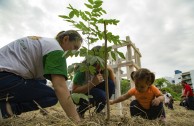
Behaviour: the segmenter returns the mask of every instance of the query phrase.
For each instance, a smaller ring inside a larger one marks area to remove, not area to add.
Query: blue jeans
[[[106,104],[106,95],[105,86],[105,82],[102,82],[102,83],[91,89],[89,95],[91,95],[94,97],[89,99],[89,102],[88,104],[88,101],[84,100],[85,99],[80,99],[80,102],[77,104],[80,105],[77,110],[78,110],[78,113],[83,116],[84,114],[89,108],[88,108],[89,103],[93,105],[94,106],[96,107],[95,111],[98,113],[102,111],[104,108]],[[115,86],[114,82],[110,79],[108,79],[109,95],[109,99],[112,95],[113,93],[114,95],[115,90]],[[88,94],[89,93],[85,94],[88,95]]]
[[[11,106],[13,113],[17,115],[21,114],[22,112],[26,112],[36,110],[38,109],[37,104],[33,101],[36,101],[42,108],[49,107],[55,105],[58,101],[54,91],[52,88],[46,85],[46,80],[41,80],[25,79],[12,73],[6,72],[0,72],[0,107],[2,114],[3,118],[7,118],[9,115],[6,110],[6,102],[9,102]],[[9,98],[6,100],[7,96]]]
[[[166,117],[165,114],[164,108],[163,105],[162,101],[158,106],[151,106],[150,109],[145,109],[141,106],[137,100],[133,100],[130,104],[130,110],[131,116],[141,116],[142,118],[151,120],[161,117],[161,116]]]

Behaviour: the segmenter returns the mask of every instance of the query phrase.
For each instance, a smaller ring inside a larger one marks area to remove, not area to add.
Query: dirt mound
[[[80,126],[160,126],[165,124],[160,121],[161,120],[146,120],[139,117],[135,117],[131,118],[129,112],[128,103],[127,102],[123,103],[123,111],[122,115],[118,114],[119,112],[118,108],[115,104],[115,106],[111,106],[110,115],[110,119],[108,122],[106,119],[106,113],[104,113],[96,114],[92,109],[88,112],[86,113],[85,118],[85,119],[81,120],[83,121],[77,125]],[[6,119],[1,122],[0,121],[0,126],[77,126],[68,119],[63,111],[59,105],[57,105],[50,108],[47,108],[48,113],[47,115],[43,114],[38,110],[38,111],[24,113],[16,117],[8,119]],[[194,111],[190,110],[187,110],[179,105],[179,102],[175,102],[174,106],[175,110],[170,110],[166,108],[165,108],[167,119],[166,117],[166,121],[165,125],[170,126],[193,126],[194,124],[194,118],[193,120],[194,115]]]

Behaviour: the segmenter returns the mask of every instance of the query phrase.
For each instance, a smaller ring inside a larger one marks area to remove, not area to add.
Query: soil
[[[45,114],[44,112],[39,110],[31,112],[24,113],[16,117],[14,117],[0,121],[0,126],[160,126],[164,125],[169,126],[194,126],[194,111],[192,110],[188,110],[180,106],[178,101],[175,101],[174,106],[174,110],[171,110],[165,107],[166,117],[166,118],[165,122],[158,119],[156,120],[146,120],[139,117],[134,117],[132,118],[129,113],[129,102],[123,102],[122,105],[123,107],[122,112],[119,108],[118,105],[114,105],[110,106],[110,118],[108,121],[106,112],[103,112],[99,114],[96,114],[92,108],[91,110],[86,113],[85,117],[79,124],[75,124],[68,119],[60,106],[61,105],[57,105],[46,109],[47,112]]]

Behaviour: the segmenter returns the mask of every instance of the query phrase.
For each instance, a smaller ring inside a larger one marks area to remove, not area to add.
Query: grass
[[[128,102],[124,102],[123,104],[122,102],[123,108],[123,112],[122,116],[118,114],[118,109],[116,105],[111,106],[110,116],[110,120],[106,122],[106,115],[102,114],[97,114],[93,112],[93,109],[90,110],[90,114],[88,111],[86,114],[85,119],[84,119],[78,124],[77,125],[71,122],[66,116],[61,107],[57,105],[46,109],[49,112],[48,115],[42,115],[39,110],[37,111],[30,112],[24,113],[16,117],[8,119],[6,119],[0,122],[0,126],[161,126],[165,124],[163,123],[162,123],[158,120],[146,120],[139,117],[135,117],[131,118],[129,112],[129,104]],[[180,106],[178,101],[175,101],[174,107],[175,109],[174,110],[170,110],[166,108],[165,108],[167,119],[166,117],[166,121],[165,125],[168,126],[193,126],[194,124],[194,111],[192,110],[187,110],[184,108]]]

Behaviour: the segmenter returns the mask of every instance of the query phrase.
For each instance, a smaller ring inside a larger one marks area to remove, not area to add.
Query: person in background
[[[59,102],[69,118],[76,122],[80,121],[79,115],[76,111],[76,107],[70,97],[70,94],[66,85],[67,75],[67,70],[66,59],[67,58],[63,57],[64,51],[71,50],[78,50],[80,47],[82,42],[82,38],[78,32],[74,30],[70,30],[66,31],[62,31],[57,34],[56,38],[49,38],[34,36],[29,36],[18,39],[5,46],[0,49],[0,107],[0,114],[1,118],[6,118],[10,117],[14,115],[20,115],[21,113],[36,110],[38,109],[38,105],[43,108],[52,106]],[[46,79],[50,80],[53,84],[53,88],[46,85]]]
[[[110,100],[110,105],[121,102],[126,100],[132,96],[135,96],[136,100],[133,100],[130,104],[130,112],[131,116],[140,116],[143,118],[152,120],[158,118],[160,118],[163,122],[165,119],[165,112],[163,106],[164,97],[158,88],[156,88],[153,84],[155,77],[154,73],[150,72],[151,71],[145,68],[141,68],[136,71],[133,71],[131,74],[131,78],[134,82],[135,83],[135,87],[130,89],[128,92],[114,100]]]
[[[185,103],[182,105],[188,109],[193,110],[194,110],[194,101],[193,92],[189,84],[188,84],[184,81],[181,82],[181,83],[183,87],[183,93],[181,97],[182,99],[182,103]]]
[[[164,96],[165,100],[164,101],[165,106],[169,108],[168,109],[174,110],[173,104],[174,102],[173,98],[171,94],[165,91],[167,90],[163,89],[162,92]]]
[[[94,98],[89,98],[89,101],[86,100],[81,98],[79,103],[76,105],[80,105],[79,106],[77,109],[78,112],[81,118],[84,118],[84,115],[87,110],[91,107],[95,106],[95,111],[96,113],[100,113],[104,108],[106,104],[106,98],[105,83],[103,75],[104,75],[105,71],[105,70],[100,68],[100,64],[98,63],[96,63],[93,65],[96,69],[96,74],[94,75],[89,74],[88,72],[84,72],[78,71],[76,72],[73,78],[72,91],[72,93],[82,93],[86,95],[90,95]],[[109,99],[115,91],[115,79],[113,69],[109,66],[107,66],[108,74],[108,81],[109,95]],[[96,46],[91,49],[92,50],[98,52],[100,51],[101,46]],[[85,61],[82,63],[86,63]]]

